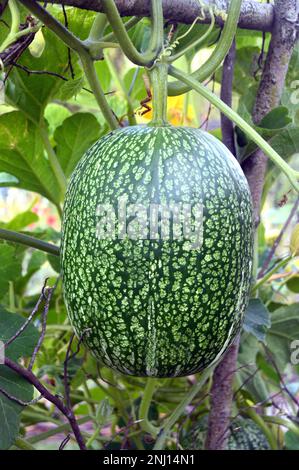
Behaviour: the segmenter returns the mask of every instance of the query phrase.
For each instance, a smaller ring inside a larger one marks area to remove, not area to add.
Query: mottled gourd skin
[[[270,450],[269,442],[259,426],[253,421],[249,419],[237,418],[232,420],[228,430],[228,439],[226,447],[227,450]],[[186,432],[181,434],[180,439],[180,443],[185,450],[200,450],[204,449],[208,425],[208,417],[206,416],[202,418]]]
[[[79,337],[88,329],[84,336],[86,345],[104,364],[123,373],[139,376],[171,377],[188,375],[208,367],[223,354],[239,330],[247,304],[252,262],[252,204],[248,185],[238,163],[222,143],[206,132],[191,128],[134,126],[114,131],[100,139],[83,157],[72,175],[65,202],[63,223],[62,266],[65,299],[71,323]],[[117,207],[118,197],[128,196],[128,204],[139,203],[148,207],[149,203],[166,204],[177,202],[203,204],[203,245],[197,249],[190,249],[190,242],[183,239],[99,239],[96,232],[98,223],[97,208],[99,204],[109,203]]]

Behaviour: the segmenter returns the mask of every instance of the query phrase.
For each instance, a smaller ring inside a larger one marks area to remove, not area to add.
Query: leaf
[[[60,77],[51,75],[47,73],[39,74],[29,73],[19,68],[14,67],[9,75],[8,82],[6,88],[6,96],[7,102],[22,111],[29,119],[37,124],[41,123],[45,107],[51,100],[60,95],[59,91],[62,87],[66,87],[67,82]],[[47,72],[57,74],[72,82],[71,70],[69,64],[69,54],[67,46],[49,29],[45,28],[43,32],[45,43],[45,47],[40,57],[33,57],[28,50],[23,53],[18,63],[29,70]],[[69,10],[67,10],[68,24],[68,28],[73,32],[81,37],[86,37],[92,21],[94,17],[94,13],[83,10],[79,12],[75,9]],[[68,88],[68,97],[71,97],[71,89],[75,94],[78,89],[78,84],[77,80],[81,78],[83,74],[81,66],[79,64],[77,54],[71,52],[71,58],[72,68],[75,74],[76,86],[72,83]],[[55,7],[51,7],[47,9],[60,21],[64,24],[64,19],[63,12]]]
[[[265,342],[266,334],[267,330],[271,325],[270,317],[269,312],[262,301],[259,299],[252,298],[254,299],[250,299],[248,307],[246,311],[244,320],[243,327],[246,332],[251,333],[260,341]]]
[[[289,290],[297,294],[299,293],[299,275],[295,275],[289,280],[288,280],[286,284]]]
[[[14,442],[19,430],[20,414],[23,409],[23,406],[10,399],[0,392],[0,449],[8,449]],[[33,396],[33,386],[16,373],[4,365],[0,365],[0,388],[5,390],[8,394],[26,402],[31,400]],[[38,331],[30,324],[22,334],[12,343],[8,347],[5,351],[6,356],[15,361],[19,358],[31,355],[38,339]],[[25,319],[19,315],[8,312],[0,306],[0,340],[4,342],[14,335],[25,321]]]
[[[299,450],[299,440],[298,435],[293,432],[289,430],[289,431],[286,432],[285,437],[285,443],[287,450]]]
[[[25,211],[18,214],[11,220],[7,223],[3,224],[1,224],[2,227],[9,230],[19,231],[25,228],[29,225],[38,221],[39,217],[33,212],[29,211]]]
[[[8,449],[14,442],[19,432],[20,414],[23,410],[23,406],[14,401],[11,400],[0,392],[0,450]],[[33,396],[33,386],[15,372],[10,370],[5,366],[1,365],[0,368],[0,387],[13,396],[25,402],[27,402],[31,400]]]
[[[13,246],[6,244],[0,244],[0,298],[2,298],[9,288],[9,282],[14,280],[18,278],[21,274],[22,262],[22,258],[19,252]],[[1,335],[1,329],[0,331],[0,337]]]
[[[18,187],[39,193],[54,202],[59,203],[59,191],[56,185],[56,180],[48,161],[44,156],[43,145],[38,128],[24,117],[21,112],[14,111],[0,116],[0,170],[11,174],[17,178],[19,182]]]
[[[54,136],[56,143],[57,143],[56,152],[61,165],[66,175],[69,176],[84,153],[100,136],[100,126],[96,118],[90,113],[77,113],[64,120],[63,124],[56,129]]]
[[[5,354],[13,360],[15,361],[22,357],[27,357],[31,355],[37,342],[39,337],[37,329],[31,324],[5,349]],[[9,339],[18,331],[25,321],[24,317],[20,315],[6,311],[3,307],[0,306],[0,340],[5,342]]]
[[[283,371],[287,365],[291,363],[291,343],[299,338],[299,318],[298,314],[299,308],[299,303],[294,304],[278,308],[271,315],[271,319],[272,325],[267,334],[266,338],[268,347],[272,352],[280,370]]]
[[[241,337],[240,345],[240,349],[238,357],[238,370],[236,374],[238,385],[249,392],[250,394],[257,402],[266,400],[269,395],[269,392],[256,363],[258,353],[260,349],[259,343],[255,336],[244,332]]]

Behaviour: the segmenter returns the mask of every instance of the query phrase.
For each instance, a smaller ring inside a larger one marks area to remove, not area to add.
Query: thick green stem
[[[254,409],[250,408],[250,409],[246,410],[246,414],[259,426],[265,435],[269,443],[272,450],[277,450],[277,443],[276,438],[273,434],[271,430],[266,424],[262,417],[259,415],[257,413]]]
[[[193,385],[189,392],[183,399],[177,407],[169,417],[165,423],[159,435],[154,447],[154,450],[161,450],[164,448],[165,442],[168,436],[171,429],[184,412],[186,408],[192,401],[201,389],[213,371],[215,365],[210,368],[203,371],[197,383]]]
[[[95,68],[94,63],[89,54],[83,53],[85,54],[80,55],[81,62],[85,72],[86,77],[93,92],[96,100],[102,112],[104,117],[109,125],[111,129],[116,129],[120,126],[106,99],[105,95],[99,82]]]
[[[29,247],[37,249],[56,256],[59,256],[59,247],[27,235],[16,232],[9,230],[4,229],[0,229],[0,239],[11,242],[20,244],[25,245]]]
[[[296,191],[299,192],[299,185],[297,181],[299,178],[299,172],[292,169],[280,156],[263,138],[260,134],[256,131],[240,116],[213,93],[201,84],[197,82],[194,78],[177,69],[170,65],[169,74],[173,76],[192,88],[217,108],[243,130],[273,162],[285,174]]]
[[[126,56],[135,64],[145,66],[151,66],[157,57],[163,45],[163,15],[162,0],[152,0],[151,6],[152,10],[152,29],[150,42],[147,51],[140,53],[135,47],[130,38],[122,21],[116,6],[114,0],[102,0],[102,4],[114,34]]]
[[[149,418],[149,412],[152,399],[154,393],[157,387],[158,379],[148,378],[141,403],[139,411],[139,419],[142,420],[140,424],[141,428],[146,432],[150,434],[155,437],[159,434],[159,429],[150,423]]]
[[[101,13],[97,13],[97,14],[91,27],[88,39],[92,41],[98,41],[102,39],[103,33],[107,24],[107,19],[105,15]]]
[[[168,66],[166,62],[161,61],[157,61],[154,67],[149,71],[152,88],[152,94],[153,118],[150,124],[152,126],[168,126],[169,124],[167,121],[167,88]]]
[[[40,134],[42,138],[46,152],[47,152],[49,162],[57,181],[60,188],[62,199],[64,196],[66,191],[67,185],[67,179],[57,158],[57,156],[50,142],[47,130],[44,123],[40,127]]]
[[[34,446],[24,439],[19,437],[20,438],[17,438],[14,444],[18,449],[25,450],[36,450],[36,448]]]
[[[215,49],[205,64],[196,71],[191,74],[190,77],[200,82],[204,81],[211,76],[222,63],[230,49],[236,33],[241,9],[242,0],[231,0],[228,12],[228,16],[220,39]],[[179,81],[175,82],[168,83],[168,94],[171,96],[179,95],[191,90],[192,86],[185,83],[183,84]]]

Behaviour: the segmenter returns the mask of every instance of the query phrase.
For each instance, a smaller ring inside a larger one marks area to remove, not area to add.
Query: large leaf
[[[247,390],[256,401],[261,401],[266,400],[269,395],[269,391],[260,371],[256,363],[258,353],[260,349],[260,344],[254,335],[247,333],[243,333],[241,337],[240,346],[240,350],[238,358],[238,368],[236,376],[239,386]]]
[[[280,370],[283,371],[287,365],[291,363],[291,343],[299,338],[299,304],[298,303],[278,308],[272,313],[271,317],[272,325],[268,332],[266,339],[269,348],[272,352],[275,358],[275,360]]]
[[[0,449],[7,449],[13,444],[19,430],[20,414],[24,407],[0,392]],[[0,388],[10,395],[24,402],[31,401],[33,394],[33,388],[27,381],[4,365],[0,365]],[[38,339],[38,332],[31,324],[19,336],[14,342],[9,345],[5,352],[6,356],[15,361],[19,358],[31,355]],[[6,311],[0,307],[0,340],[4,342],[13,336],[19,329],[25,321],[23,317]]]
[[[14,247],[10,245],[4,244],[0,244],[0,299],[8,291],[9,287],[9,282],[13,281],[21,275],[22,263],[22,258],[18,250]],[[1,336],[1,330],[0,333]]]
[[[271,326],[270,318],[268,310],[260,299],[255,299],[250,299],[248,307],[246,311],[244,320],[243,327],[246,332],[251,333],[260,341],[265,341],[267,329]]]
[[[64,88],[63,96],[67,99],[77,92],[82,85],[82,70],[78,62],[78,58],[75,53],[71,53],[71,60],[72,66],[75,76],[75,80],[72,80],[68,49],[64,43],[49,29],[45,28],[43,32],[46,45],[43,52],[40,57],[33,57],[28,50],[23,53],[21,58],[19,64],[29,70],[47,72],[42,74],[31,74],[20,68],[14,67],[9,76],[6,89],[6,96],[8,103],[16,107],[20,110],[31,120],[37,124],[39,124],[43,116],[44,109],[48,102],[55,98],[61,98],[61,88]],[[71,31],[80,36],[86,37],[95,13],[74,9],[72,10],[67,10],[68,22],[68,27]],[[61,8],[51,7],[49,10],[62,22],[65,22]],[[47,73],[49,72],[60,76],[54,76]],[[68,79],[67,83],[64,79]]]
[[[66,175],[69,176],[84,153],[99,137],[101,128],[96,118],[90,113],[76,113],[63,121],[62,125],[57,128],[54,135],[55,140],[57,144],[56,151],[58,157],[61,165]]]
[[[44,155],[43,146],[38,127],[31,122],[20,112],[14,111],[0,116],[0,171],[7,172],[17,178],[19,182],[18,187],[37,192],[54,202],[59,202],[59,190],[56,184],[56,180],[48,161]]]

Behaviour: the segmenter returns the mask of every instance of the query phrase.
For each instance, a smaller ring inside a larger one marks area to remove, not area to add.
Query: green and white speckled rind
[[[245,419],[240,417],[232,420],[232,421],[228,430],[228,440],[226,448],[228,450],[270,450],[270,445],[265,435],[257,424],[250,419]],[[180,443],[185,450],[202,450],[204,447],[208,425],[208,416],[206,415],[190,428],[190,430],[181,434],[180,439]]]
[[[247,182],[237,162],[224,145],[208,133],[192,128],[156,127],[135,126],[114,131],[100,139],[84,156],[73,173],[65,200],[63,223],[62,262],[64,293],[69,316],[78,337],[87,328],[91,329],[84,341],[92,352],[107,365],[125,374],[166,377],[187,375],[206,368],[224,353],[240,328],[247,303],[252,263],[252,204]],[[184,240],[118,240],[98,239],[96,235],[97,217],[96,212],[98,205],[108,203],[116,206],[118,197],[128,195],[128,204],[139,203],[147,206],[151,203],[168,204],[172,202],[198,203],[204,206],[203,244],[200,249],[189,250]]]

